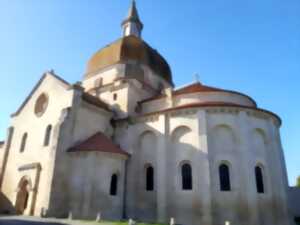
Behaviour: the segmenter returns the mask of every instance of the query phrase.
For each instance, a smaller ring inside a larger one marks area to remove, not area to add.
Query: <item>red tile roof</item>
[[[225,91],[225,90],[213,87],[202,85],[201,83],[197,82],[192,84],[176,90],[172,93],[175,95],[178,95],[191,93],[200,92],[220,92]]]
[[[197,82],[192,84],[176,90],[172,92],[173,96],[178,96],[178,95],[194,93],[201,92],[224,92],[236,94],[241,95],[247,98],[251,101],[252,101],[255,106],[257,105],[255,101],[250,97],[246,95],[239,92],[217,88],[203,85],[199,82]],[[164,94],[162,94],[157,96],[141,101],[141,103],[159,99],[161,98],[165,98],[167,96]]]
[[[94,135],[86,140],[73,147],[68,150],[68,152],[88,152],[92,151],[101,152],[105,152],[109,153],[125,155],[125,156],[129,156],[130,154],[123,150],[112,142],[112,141],[101,132],[99,132]]]

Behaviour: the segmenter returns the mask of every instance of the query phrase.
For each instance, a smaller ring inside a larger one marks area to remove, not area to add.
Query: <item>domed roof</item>
[[[173,85],[171,70],[167,62],[157,51],[152,48],[145,42],[141,39],[133,35],[129,35],[122,38],[109,45],[95,53],[89,61],[87,67],[85,79],[89,78],[93,76],[100,70],[105,68],[119,63],[134,62],[147,66],[155,72],[159,76],[168,82]]]

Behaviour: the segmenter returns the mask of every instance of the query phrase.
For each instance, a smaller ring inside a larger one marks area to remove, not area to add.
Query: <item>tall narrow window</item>
[[[192,190],[192,167],[188,164],[184,164],[184,166],[183,164],[181,168],[182,182],[182,189],[185,190]]]
[[[152,166],[149,166],[146,170],[146,190],[149,191],[153,191],[154,189],[154,170]]]
[[[28,135],[29,134],[25,133],[22,138],[20,149],[21,154],[23,152],[24,152],[25,149],[28,136]]]
[[[256,182],[257,192],[260,193],[264,193],[264,188],[263,173],[262,168],[258,166],[256,166],[255,169]]]
[[[223,191],[229,191],[231,190],[230,175],[229,167],[227,165],[223,164],[221,165],[220,165],[219,169],[220,185],[220,190]]]
[[[44,142],[44,146],[48,146],[50,143],[51,134],[52,130],[52,126],[50,125],[48,125],[46,129]]]
[[[115,196],[117,195],[117,190],[118,180],[118,176],[115,174],[113,174],[111,178],[110,191],[110,195]]]
[[[113,95],[113,100],[116,101],[118,97],[118,96],[115,92]]]

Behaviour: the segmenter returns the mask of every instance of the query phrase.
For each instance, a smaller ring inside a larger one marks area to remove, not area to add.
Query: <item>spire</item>
[[[137,12],[136,4],[135,0],[132,0],[131,6],[130,6],[127,17],[125,19],[122,23],[123,31],[123,36],[135,35],[136,36],[140,38],[143,27],[143,25],[139,17],[138,10]]]

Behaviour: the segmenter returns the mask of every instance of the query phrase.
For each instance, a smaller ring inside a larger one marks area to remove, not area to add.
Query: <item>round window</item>
[[[48,104],[48,96],[45,94],[41,94],[38,98],[35,105],[35,114],[39,117],[43,115],[47,108]]]

